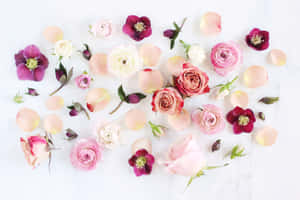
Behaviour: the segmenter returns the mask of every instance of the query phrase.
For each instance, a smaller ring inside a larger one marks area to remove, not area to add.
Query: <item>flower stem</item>
[[[83,109],[83,111],[87,117],[88,119],[89,121],[90,119],[90,117],[87,111],[85,110],[87,109]]]
[[[61,84],[59,88],[58,88],[54,91],[52,93],[51,92],[49,96],[52,96],[56,93],[61,89],[63,88],[65,84]]]
[[[115,109],[114,109],[108,114],[112,115],[114,113],[120,108],[124,101],[120,101],[120,102]]]

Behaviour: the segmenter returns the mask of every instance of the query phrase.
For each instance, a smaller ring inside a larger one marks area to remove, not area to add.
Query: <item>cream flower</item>
[[[187,54],[189,59],[192,64],[197,65],[201,64],[205,59],[206,57],[204,49],[199,45],[191,45],[189,49]]]
[[[106,38],[111,36],[113,32],[113,26],[111,21],[109,20],[101,20],[97,22],[90,26],[90,31],[95,37],[99,37]]]
[[[59,57],[70,57],[72,54],[73,49],[73,45],[72,45],[71,41],[67,40],[60,40],[55,43],[55,48],[54,53]]]
[[[128,46],[120,46],[112,50],[108,56],[108,68],[111,73],[120,78],[127,78],[134,74],[135,73],[141,68],[141,64],[138,52],[135,46],[130,45]]]
[[[120,144],[120,127],[117,125],[113,123],[108,123],[101,126],[101,124],[96,130],[97,141],[106,148],[111,149]]]

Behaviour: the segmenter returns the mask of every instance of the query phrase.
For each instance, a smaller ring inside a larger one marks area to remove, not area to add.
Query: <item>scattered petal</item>
[[[110,101],[110,95],[106,89],[102,88],[94,88],[89,90],[87,95],[86,98],[87,104],[91,106],[90,107],[89,109],[92,113],[94,111],[97,112],[104,109],[108,104]],[[92,112],[90,108],[93,108],[93,110]]]
[[[277,130],[269,126],[265,126],[257,131],[254,135],[255,139],[257,143],[263,146],[269,146],[274,145],[277,139],[278,134]]]
[[[243,76],[245,85],[249,88],[256,88],[264,86],[268,81],[268,73],[267,71],[264,67],[260,66],[251,66],[245,71]]]
[[[177,56],[172,56],[174,57],[170,57],[167,62],[167,68],[168,72],[175,76],[178,76],[182,70],[182,68],[183,64],[187,61],[183,58],[185,57]]]
[[[181,113],[173,115],[168,115],[168,123],[171,127],[172,128],[177,131],[181,131],[189,127],[191,123],[191,116],[189,112],[187,110],[183,109]]]
[[[269,60],[271,63],[272,64],[278,66],[282,66],[286,64],[287,60],[286,54],[281,50],[277,49],[272,49],[269,53]]]
[[[103,53],[96,53],[95,55],[94,53],[89,61],[89,65],[90,69],[93,74],[101,76],[102,75],[106,75],[108,74],[107,61],[107,55]]]
[[[125,123],[126,127],[132,130],[139,130],[143,128],[146,124],[147,121],[145,112],[143,110],[137,109],[132,109],[128,111],[125,116]]]
[[[164,83],[164,80],[162,75],[160,71],[159,70],[151,69],[145,69],[141,71],[140,71],[138,75],[138,80],[139,86],[142,91],[146,93],[151,93],[162,88]]]
[[[240,106],[238,107],[247,108],[248,106],[249,101],[248,97],[248,94],[246,92],[242,91],[237,91],[233,92],[230,96],[230,101],[233,107]]]
[[[47,99],[46,104],[46,106],[48,110],[52,110],[52,111],[61,109],[64,105],[64,99],[60,96],[51,96]]]
[[[40,118],[37,112],[31,109],[27,108],[21,108],[17,114],[16,118],[16,122],[20,129],[24,131],[25,132],[30,132],[36,129],[38,126],[40,122]]]
[[[58,115],[54,114],[50,114],[46,116],[44,120],[43,126],[45,130],[47,133],[56,134],[62,132],[63,128],[63,123],[61,119]]]
[[[63,32],[61,28],[56,26],[49,26],[45,28],[43,32],[43,35],[46,40],[54,44],[58,41],[63,39]]]
[[[150,139],[146,137],[142,137],[144,138],[140,138],[136,140],[135,141],[131,146],[132,154],[135,154],[138,150],[143,149],[147,150],[147,152],[152,153],[152,143]]]
[[[200,30],[206,35],[215,35],[221,32],[221,16],[218,14],[214,12],[207,12],[202,16],[200,24]]]
[[[145,44],[142,45],[139,50],[139,54],[143,61],[144,66],[150,67],[157,66],[159,62],[162,52],[160,48],[154,45],[145,43]]]

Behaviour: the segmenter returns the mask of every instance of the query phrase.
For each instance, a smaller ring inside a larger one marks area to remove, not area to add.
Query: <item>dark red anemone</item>
[[[150,174],[152,170],[152,166],[154,163],[155,162],[155,158],[146,150],[144,149],[140,149],[142,150],[138,150],[129,160],[129,165],[133,167],[134,168],[134,172],[136,176],[147,175],[149,175]]]
[[[149,18],[144,16],[140,17],[133,15],[131,15],[127,17],[126,22],[123,27],[123,32],[128,35],[133,39],[136,41],[140,41],[147,37],[148,37],[152,34],[151,23]]]
[[[261,51],[267,49],[269,46],[269,32],[267,31],[261,30],[257,28],[255,28],[250,31],[250,32],[246,37],[245,39],[247,43],[248,46],[256,50]]]
[[[228,122],[233,125],[233,130],[235,134],[239,134],[243,132],[249,133],[253,130],[254,126],[254,123],[256,120],[255,116],[252,110],[250,109],[245,109],[245,110],[240,107],[236,106],[235,108],[228,113],[226,117]]]

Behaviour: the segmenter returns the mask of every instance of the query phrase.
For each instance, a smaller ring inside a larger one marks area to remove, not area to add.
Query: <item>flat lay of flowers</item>
[[[243,159],[247,154],[247,150],[240,143],[232,144],[225,140],[218,139],[212,144],[200,145],[201,136],[210,137],[222,135],[225,131],[237,139],[246,136],[249,141],[259,146],[271,146],[276,144],[278,131],[265,121],[274,117],[266,114],[268,109],[272,109],[273,104],[280,104],[280,96],[258,93],[259,99],[251,98],[261,88],[272,84],[270,69],[285,65],[288,59],[284,52],[271,44],[272,33],[257,27],[250,27],[241,38],[232,38],[226,41],[219,41],[211,46],[206,46],[199,41],[191,41],[184,37],[184,32],[191,32],[187,25],[192,19],[182,16],[181,21],[173,22],[160,29],[159,23],[144,15],[135,15],[134,13],[123,17],[122,21],[115,21],[105,18],[96,19],[86,26],[85,32],[95,40],[113,41],[117,37],[123,37],[126,42],[117,45],[113,43],[107,51],[96,52],[93,48],[93,43],[81,41],[79,46],[73,41],[65,38],[63,27],[49,26],[43,30],[41,36],[48,46],[44,47],[37,43],[19,47],[12,56],[16,70],[16,77],[21,82],[26,82],[28,87],[22,89],[23,93],[17,90],[12,100],[21,106],[24,101],[29,102],[33,99],[44,101],[45,108],[52,113],[46,114],[29,106],[20,108],[16,115],[16,123],[23,135],[20,136],[20,148],[29,166],[35,170],[41,165],[53,165],[52,152],[59,154],[64,147],[56,144],[63,144],[69,147],[70,153],[63,161],[73,166],[75,170],[88,172],[95,169],[105,161],[110,152],[121,146],[127,146],[130,150],[125,158],[128,172],[140,179],[153,173],[160,169],[169,174],[186,177],[186,188],[194,181],[201,181],[201,175],[213,173],[219,168],[234,164],[234,159]],[[202,15],[199,25],[199,31],[203,40],[222,34],[222,29],[226,28],[222,23],[222,16],[214,12],[207,12]],[[80,125],[85,127],[85,122],[93,123],[93,128],[85,128],[89,133],[82,134],[73,127],[65,127],[65,119],[60,113],[65,112],[68,121],[80,118]],[[261,52],[270,52],[267,56],[270,66],[264,66],[260,63],[245,63],[247,51],[255,53],[259,57],[266,56]],[[231,145],[231,151],[223,155],[225,160],[219,160],[219,165],[212,164],[208,155],[221,150],[225,144]],[[132,142],[122,140],[126,133],[141,130],[147,132],[147,137],[142,136]],[[42,81],[47,81],[46,77],[52,77],[55,82],[43,88],[44,92],[34,87]],[[165,47],[150,42],[151,35],[159,33]],[[68,63],[73,59],[81,59],[85,66],[84,70]],[[162,153],[156,145],[163,138],[169,142]],[[68,96],[63,93],[71,88],[78,91],[79,96]],[[108,89],[108,78],[118,82],[114,90]],[[173,53],[171,58],[163,59],[166,51]],[[135,88],[128,87],[128,81],[134,81]],[[96,87],[94,81],[101,82],[103,87]],[[177,139],[173,140],[167,135],[176,135]]]

